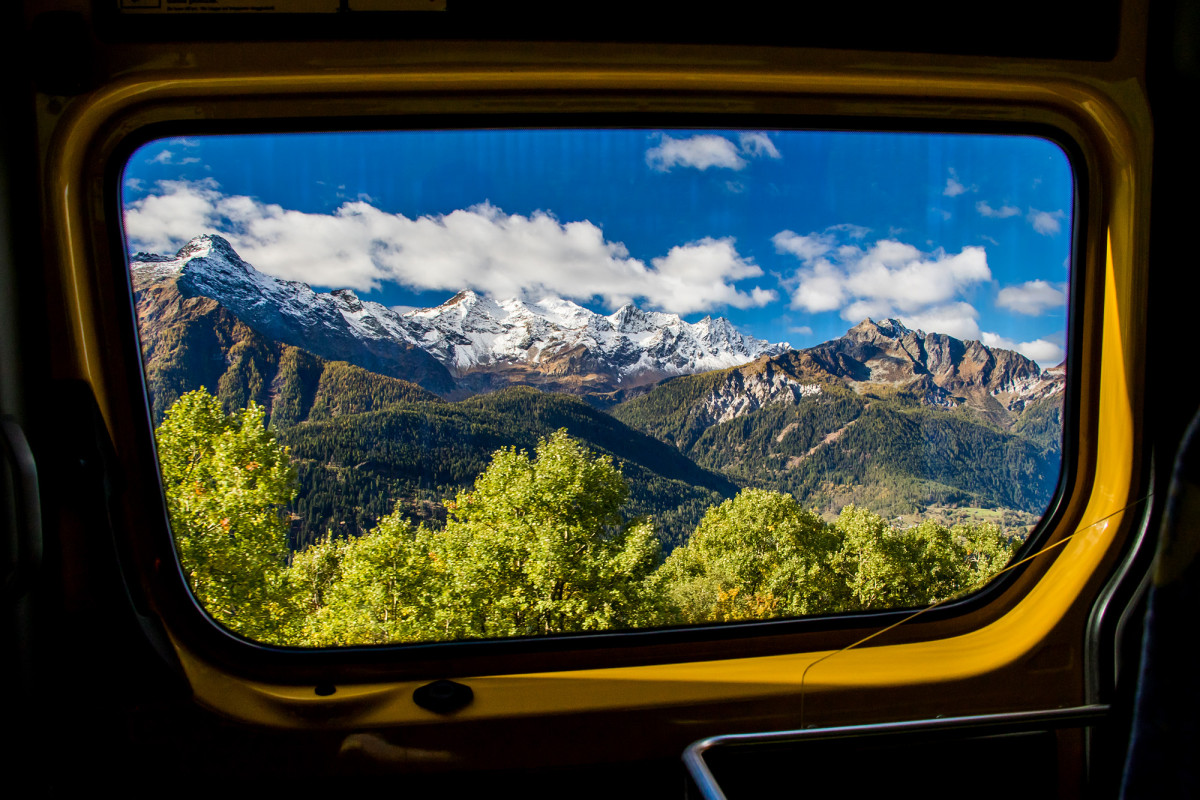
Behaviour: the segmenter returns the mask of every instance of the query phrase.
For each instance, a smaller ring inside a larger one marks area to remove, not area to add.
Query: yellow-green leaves
[[[450,636],[509,636],[631,627],[647,616],[645,579],[657,564],[658,542],[648,521],[625,522],[620,511],[629,491],[625,479],[607,456],[594,456],[579,442],[560,431],[540,441],[534,456],[510,448],[497,451],[471,492],[460,493],[453,503],[447,503],[449,515],[438,553],[450,593],[439,610],[444,632]]]
[[[278,641],[295,616],[284,580],[288,552],[286,527],[279,509],[293,498],[295,480],[286,449],[275,442],[273,433],[263,426],[263,410],[254,404],[240,413],[225,415],[218,401],[203,389],[183,395],[171,408],[156,434],[169,514],[183,569],[198,600],[209,614],[234,632],[259,640]]]
[[[310,646],[367,645],[437,638],[433,633],[434,614],[440,583],[431,533],[422,528],[415,528],[397,514],[391,514],[365,536],[343,541],[324,540],[296,556],[291,567],[293,581],[300,593],[305,615],[299,643]]]
[[[924,605],[974,589],[1005,565],[1016,545],[994,524],[944,526],[931,521],[906,529],[893,528],[874,512],[848,505],[831,525],[786,494],[751,488],[708,510],[689,540],[661,563],[661,545],[650,520],[623,517],[629,486],[609,456],[598,456],[561,430],[541,440],[532,454],[511,447],[498,450],[470,489],[448,502],[445,527],[414,526],[397,509],[363,536],[336,540],[329,535],[301,552],[290,554],[281,508],[293,498],[295,481],[287,449],[277,443],[257,405],[227,416],[204,389],[184,395],[172,406],[157,433],[168,507],[183,570],[201,605],[219,622],[238,634],[271,644],[323,647],[520,636],[785,617]]]
[[[673,552],[655,578],[679,621],[694,623],[783,617],[927,605],[977,588],[1007,563],[1017,542],[1005,538],[995,524],[943,526],[930,520],[909,529],[895,529],[875,512],[847,505],[832,526],[799,505],[790,495],[747,488],[735,498],[709,510],[688,543]]]
[[[801,507],[790,495],[762,490],[748,489],[708,511],[686,546],[676,549],[664,565],[664,587],[685,621],[694,622],[795,616],[827,610],[843,602],[844,589],[835,579],[828,565],[838,543],[836,535],[816,514]]]

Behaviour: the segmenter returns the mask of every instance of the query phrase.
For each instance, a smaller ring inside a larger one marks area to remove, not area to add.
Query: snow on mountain
[[[489,388],[509,382],[549,383],[554,389],[610,391],[621,386],[647,383],[664,377],[730,367],[788,350],[787,343],[774,344],[741,334],[725,319],[708,317],[691,324],[672,314],[643,311],[629,303],[606,317],[565,299],[550,297],[532,303],[518,298],[496,300],[465,289],[437,307],[398,313],[380,304],[362,300],[348,288],[320,294],[304,283],[277,279],[254,270],[221,236],[207,235],[194,238],[173,257],[137,253],[131,264],[136,285],[173,278],[182,293],[214,298],[259,332],[328,357],[348,360],[371,369],[377,360],[395,361],[398,353],[411,362],[413,348],[427,353],[457,379],[472,373],[495,373],[492,383],[475,381],[476,388]],[[373,355],[365,361],[354,354],[356,347]]]
[[[644,376],[650,379],[706,371],[745,363],[764,354],[783,352],[788,345],[771,343],[739,334],[727,320],[706,318],[691,325],[676,315],[641,310],[630,304],[605,317],[570,301],[551,297],[532,303],[515,298],[496,301],[466,289],[438,307],[408,312],[401,318],[415,341],[458,375],[496,364],[522,364],[533,366],[550,362],[556,357],[583,349],[596,369],[612,372],[622,382]]]
[[[867,318],[840,337],[803,350],[765,357],[730,371],[693,410],[694,420],[705,425],[717,424],[749,414],[771,403],[798,405],[806,398],[822,394],[825,382],[842,382],[858,393],[877,391],[884,386],[903,390],[927,405],[952,409],[964,403],[1001,425],[1010,425],[1029,403],[1063,393],[1066,373],[1062,364],[1042,371],[1034,361],[1013,351],[988,347],[975,340],[960,340],[944,334],[910,330],[895,318],[877,322]]]

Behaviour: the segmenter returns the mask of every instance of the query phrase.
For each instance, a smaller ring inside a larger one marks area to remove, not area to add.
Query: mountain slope
[[[301,522],[294,544],[300,546],[329,530],[339,534],[359,534],[373,526],[379,517],[392,511],[397,502],[412,518],[436,520],[445,517],[439,501],[469,487],[497,449],[508,446],[532,451],[539,439],[562,427],[596,451],[614,456],[630,485],[631,492],[626,514],[652,514],[660,537],[669,548],[683,542],[709,506],[735,494],[737,487],[726,478],[697,466],[673,448],[629,428],[578,399],[515,386],[497,393],[454,403],[404,402],[380,410],[291,427],[280,433],[300,468],[301,496],[296,510]]]
[[[437,401],[439,397],[410,382],[374,373],[343,362],[332,362],[297,347],[272,340],[251,328],[214,300],[201,296],[186,297],[172,281],[138,286],[137,303],[142,350],[153,417],[159,423],[166,409],[182,394],[203,386],[219,397],[227,411],[245,407],[251,400],[267,409],[269,422],[281,428],[307,420],[360,412],[401,401]]]
[[[1061,367],[1044,371],[1019,354],[941,335],[909,330],[893,319],[880,324],[867,319],[839,339],[726,370],[664,381],[648,393],[615,406],[610,413],[626,423],[675,446],[701,466],[725,474],[739,484],[790,492],[803,502],[833,513],[850,501],[890,514],[911,513],[929,506],[972,506],[1040,513],[1050,498],[1058,475],[1063,377]]]
[[[349,289],[319,294],[305,284],[268,277],[243,261],[223,237],[208,235],[195,238],[173,256],[137,254],[130,264],[138,291],[173,283],[184,297],[212,297],[238,319],[268,339],[304,348],[326,359],[347,361],[375,372],[412,381],[447,398],[458,398],[518,383],[582,395],[603,395],[655,382],[666,376],[697,373],[744,363],[762,355],[784,352],[787,344],[773,344],[740,334],[724,317],[689,323],[672,314],[645,312],[630,304],[605,317],[565,299],[549,297],[532,303],[516,298],[498,301],[465,289],[440,306],[400,314],[377,303],[361,300]]]
[[[169,322],[141,312],[142,298],[152,292],[173,287],[183,299],[210,298],[217,301],[223,309],[266,340],[302,348],[327,360],[348,362],[377,373],[410,381],[439,394],[454,392],[455,384],[447,370],[431,356],[380,322],[388,317],[355,312],[357,298],[317,293],[303,283],[279,280],[262,274],[241,259],[222,237],[200,236],[188,243],[174,258],[137,254],[131,265],[139,308],[139,326],[145,335],[158,335],[152,328]]]
[[[266,408],[269,421],[296,458],[301,492],[293,508],[292,544],[299,548],[329,531],[358,534],[372,527],[399,502],[412,518],[436,520],[445,515],[439,502],[470,486],[496,450],[510,445],[530,449],[559,427],[620,462],[632,489],[627,513],[653,515],[658,532],[669,548],[682,542],[709,506],[731,496],[738,489],[728,479],[697,466],[678,451],[623,424],[575,398],[518,387],[453,403],[410,383],[343,362],[334,362],[263,336],[209,297],[184,295],[173,280],[152,280],[137,287],[143,354],[156,422],[180,395],[204,385],[220,398],[227,411],[242,408],[252,401]]]

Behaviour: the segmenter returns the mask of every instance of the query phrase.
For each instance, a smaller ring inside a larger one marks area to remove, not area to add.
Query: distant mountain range
[[[297,461],[303,491],[294,510],[294,544],[304,544],[329,529],[361,532],[398,503],[415,518],[436,520],[443,511],[438,501],[469,485],[498,446],[530,447],[559,426],[619,461],[631,485],[631,513],[652,514],[668,546],[684,541],[707,507],[747,485],[785,491],[829,514],[852,502],[892,515],[969,507],[1011,512],[1025,525],[1042,512],[1053,493],[1060,462],[1064,373],[1061,365],[1045,370],[1018,353],[935,333],[910,330],[896,320],[864,320],[839,338],[800,351],[742,335],[723,317],[686,324],[680,317],[626,306],[606,317],[563,299],[498,301],[466,290],[434,308],[399,313],[344,290],[319,294],[305,284],[268,277],[246,264],[220,236],[201,236],[172,256],[136,255],[131,265],[147,379],[156,420],[181,393],[206,385],[231,410],[253,401],[264,406]]]
[[[818,395],[832,385],[846,385],[859,395],[898,390],[916,398],[922,405],[948,408],[968,406],[1003,427],[1011,427],[1028,403],[1062,393],[1066,375],[1062,365],[1042,371],[1035,362],[1013,351],[987,347],[976,341],[962,341],[944,334],[910,330],[894,318],[879,323],[867,318],[841,337],[806,349],[765,356],[725,372],[704,396],[696,412],[711,423],[722,423],[772,403],[798,404],[803,398]]]
[[[131,262],[135,286],[140,291],[154,284],[173,284],[183,297],[211,297],[260,334],[329,359],[344,360],[373,371],[412,381],[444,397],[463,397],[516,384],[581,395],[601,395],[650,384],[667,377],[729,367],[788,350],[787,343],[773,344],[739,333],[727,319],[708,317],[690,324],[673,314],[643,311],[630,303],[605,317],[567,300],[551,297],[532,303],[519,299],[495,300],[464,289],[439,306],[399,313],[377,303],[363,301],[348,288],[319,294],[305,284],[266,276],[239,257],[227,241],[217,235],[198,236],[172,256],[138,253]]]
[[[913,513],[931,507],[1009,509],[1036,518],[1051,498],[1059,472],[1065,372],[1062,365],[1046,370],[1020,354],[941,334],[910,330],[895,319],[878,323],[868,319],[850,329],[844,336],[804,350],[763,357],[735,368],[665,380],[647,393],[613,407],[611,413],[626,424],[672,444],[699,465],[728,477],[736,483],[787,492],[831,514],[850,502],[891,514]]]

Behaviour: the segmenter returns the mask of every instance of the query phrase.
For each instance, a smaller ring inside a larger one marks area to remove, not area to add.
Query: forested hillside
[[[292,544],[301,548],[332,529],[337,535],[362,534],[397,506],[412,520],[441,521],[446,513],[438,501],[467,486],[483,471],[492,454],[501,447],[531,448],[551,432],[562,429],[618,462],[630,484],[629,515],[652,514],[667,549],[683,542],[709,505],[736,494],[737,486],[725,477],[701,468],[673,448],[636,431],[578,399],[520,387],[457,402],[398,402],[378,410],[290,427],[279,433],[297,463],[301,491],[295,509],[301,520]]]
[[[1040,514],[1050,499],[1058,476],[1061,429],[1061,394],[1039,399],[1013,415],[1017,421],[1007,430],[969,406],[942,407],[929,404],[913,391],[882,386],[852,389],[844,383],[826,379],[810,395],[769,398],[756,407],[728,409],[718,404],[717,391],[731,371],[675,378],[661,384],[651,392],[611,408],[613,416],[676,447],[699,465],[725,475],[738,484],[791,493],[802,503],[834,515],[846,504],[855,503],[888,516],[919,513],[929,507],[972,506]]]
[[[519,386],[451,402],[408,381],[323,357],[264,335],[209,297],[184,295],[174,277],[156,278],[140,270],[138,306],[147,378],[155,420],[183,394],[203,385],[213,391],[226,413],[255,404],[292,450],[299,476],[299,495],[290,508],[290,546],[299,550],[326,535],[360,535],[396,509],[414,523],[445,521],[442,499],[470,485],[499,447],[527,448],[559,428],[618,461],[630,486],[627,514],[654,516],[657,535],[668,551],[684,543],[708,507],[748,487],[784,492],[831,520],[848,503],[894,517],[962,519],[959,509],[990,510],[1011,524],[1031,525],[1049,501],[1057,478],[1062,424],[1061,375],[1039,378],[1034,364],[1018,355],[939,335],[909,331],[897,322],[863,322],[842,338],[807,350],[766,355],[741,366],[671,378],[603,413],[573,397]]]
[[[993,524],[946,526],[929,521],[907,529],[892,528],[877,514],[848,505],[831,525],[787,495],[753,488],[708,508],[689,539],[664,559],[653,519],[625,514],[629,485],[611,456],[597,454],[561,429],[539,439],[532,449],[497,448],[469,487],[444,500],[445,521],[415,525],[398,510],[358,537],[325,537],[291,554],[281,507],[296,493],[290,453],[263,424],[262,410],[255,406],[227,415],[206,391],[185,394],[168,411],[157,433],[170,517],[185,575],[205,610],[236,633],[271,644],[313,647],[539,635],[719,622],[926,605],[977,589],[1004,567],[1019,541]]]

